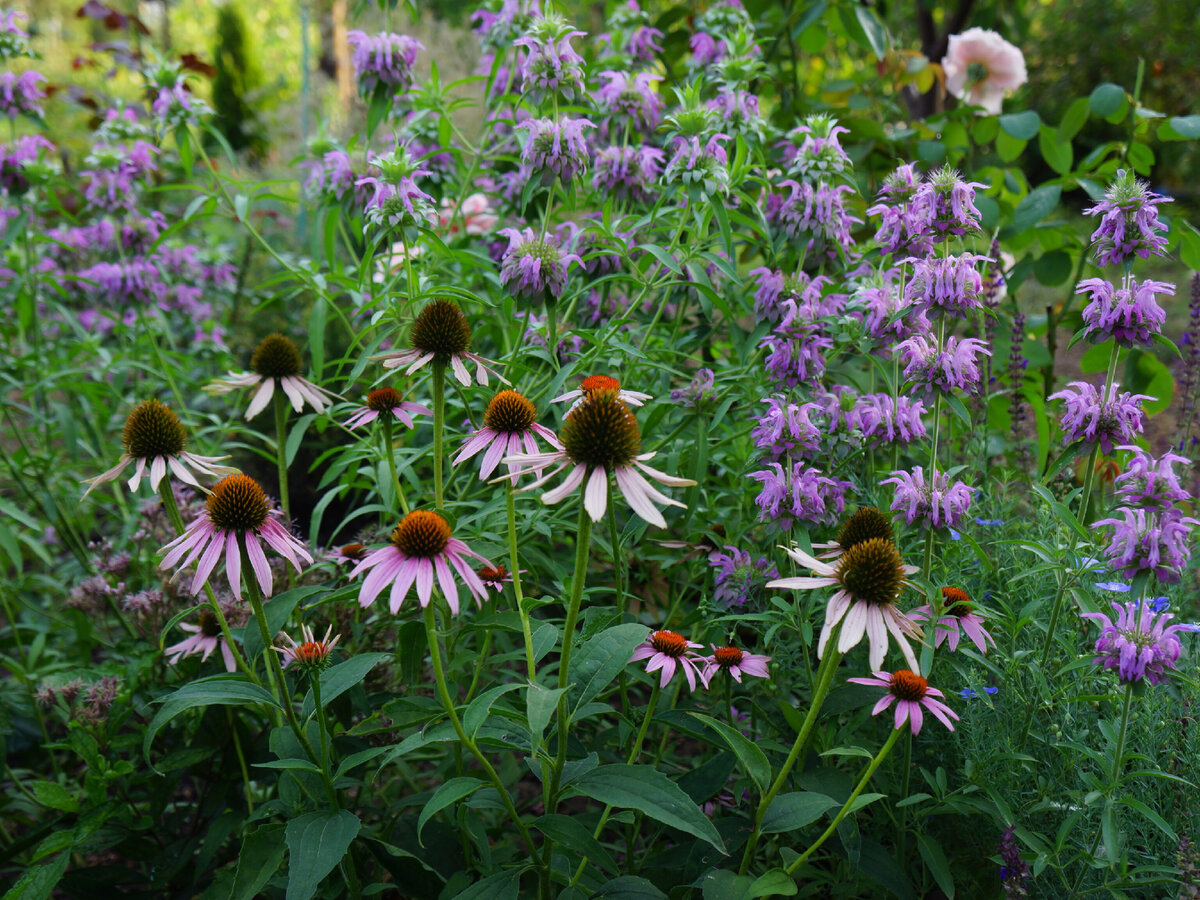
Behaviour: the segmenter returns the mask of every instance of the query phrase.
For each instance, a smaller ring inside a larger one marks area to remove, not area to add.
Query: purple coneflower
[[[388,545],[369,554],[349,573],[352,580],[368,570],[357,600],[364,609],[369,606],[390,583],[389,606],[392,615],[398,614],[402,604],[415,583],[420,604],[423,609],[429,605],[435,580],[453,615],[459,613],[458,590],[454,573],[459,577],[479,606],[487,596],[485,586],[465,557],[472,557],[490,568],[493,563],[471,550],[462,540],[452,537],[451,528],[442,516],[432,511],[415,510],[404,517],[391,533]]]
[[[562,296],[568,279],[568,268],[573,261],[582,265],[580,257],[573,253],[565,253],[553,237],[538,235],[531,227],[522,229],[502,229],[500,233],[508,238],[509,244],[502,257],[500,277],[505,289],[515,296],[526,298],[537,303],[554,302]]]
[[[894,727],[899,730],[908,721],[914,735],[918,734],[923,724],[923,710],[927,710],[952,732],[955,728],[950,719],[959,720],[958,715],[938,698],[944,699],[944,693],[929,686],[925,678],[909,670],[902,669],[890,674],[883,671],[874,671],[874,678],[847,678],[849,682],[887,689],[888,693],[878,701],[872,710],[872,715],[877,715],[887,709],[895,702]]]
[[[618,379],[605,375],[591,375],[583,378],[578,389],[572,390],[551,399],[551,403],[571,401],[572,409],[601,391],[616,391],[619,399],[629,406],[642,406],[646,401],[653,399],[651,395],[641,392],[622,389]]]
[[[707,661],[691,651],[702,648],[702,644],[689,641],[681,635],[667,630],[658,630],[650,633],[646,641],[635,647],[629,663],[647,659],[646,672],[651,673],[661,670],[660,688],[665,688],[677,670],[682,670],[691,690],[695,692],[697,680],[707,689],[709,679],[700,667]]]
[[[489,373],[507,385],[508,381],[487,366],[490,361],[470,351],[471,327],[462,311],[453,300],[435,299],[426,305],[416,317],[410,333],[411,349],[385,353],[371,358],[381,361],[384,367],[390,369],[406,366],[404,374],[409,375],[431,362],[441,365],[449,365],[458,381],[465,387],[472,383],[466,362],[474,363],[476,367],[476,382],[481,385],[487,385]]]
[[[778,579],[768,583],[767,588],[802,590],[836,588],[827,605],[825,622],[818,643],[818,658],[823,658],[826,647],[837,625],[842,623],[837,645],[838,653],[846,653],[867,637],[869,644],[869,663],[872,670],[881,668],[888,646],[888,632],[892,634],[905,659],[914,670],[920,668],[908,640],[922,638],[922,630],[896,606],[899,593],[907,585],[906,577],[918,571],[917,567],[904,565],[893,541],[885,537],[872,537],[853,544],[832,564],[816,559],[798,548],[785,550],[790,557],[817,575]]]
[[[1102,278],[1092,278],[1081,281],[1076,293],[1088,293],[1092,299],[1082,311],[1083,333],[1096,342],[1102,342],[1111,338],[1124,347],[1151,346],[1155,335],[1160,334],[1166,321],[1166,312],[1156,303],[1155,294],[1174,295],[1175,285],[1144,279],[1140,284],[1130,275],[1119,289]]]
[[[891,510],[903,514],[908,525],[912,525],[919,522],[933,528],[957,528],[969,511],[971,495],[977,489],[968,486],[960,480],[951,484],[947,473],[935,469],[927,483],[923,467],[917,465],[911,472],[894,471],[891,478],[883,480],[881,484],[892,484],[896,486]]]
[[[231,649],[225,640],[218,621],[211,609],[203,608],[198,613],[197,624],[179,623],[178,628],[190,633],[189,637],[163,650],[167,663],[173,665],[182,659],[197,654],[202,654],[201,661],[205,662],[214,651],[219,649],[227,672],[237,671],[236,660]]]
[[[1172,199],[1149,191],[1147,184],[1138,180],[1129,170],[1119,170],[1116,178],[1106,191],[1105,200],[1084,212],[1085,216],[1101,215],[1100,224],[1090,237],[1100,266],[1126,262],[1137,256],[1144,258],[1165,253],[1168,242],[1164,233],[1166,229],[1159,219],[1157,206]]]
[[[483,426],[465,441],[451,464],[456,465],[485,451],[481,464],[480,480],[488,479],[504,457],[521,453],[532,454],[539,453],[535,436],[540,437],[556,448],[561,448],[557,436],[549,429],[537,423],[537,414],[534,405],[520,393],[512,390],[505,390],[496,394],[488,404],[484,414]]]
[[[1073,382],[1065,389],[1050,396],[1050,400],[1062,399],[1066,406],[1060,424],[1065,444],[1077,441],[1099,442],[1104,453],[1111,454],[1114,444],[1130,443],[1143,429],[1141,401],[1153,399],[1147,395],[1124,393],[1118,394],[1118,384],[1112,384],[1107,393],[1086,382]]]
[[[432,415],[432,410],[422,404],[403,400],[399,391],[390,387],[383,387],[372,390],[368,393],[365,406],[358,408],[351,417],[343,423],[343,427],[353,429],[376,420],[381,415],[390,414],[410,429],[416,427],[411,416],[418,415]]]
[[[503,459],[513,475],[553,467],[549,474],[540,477],[525,490],[537,489],[569,466],[570,471],[561,485],[543,494],[542,501],[548,504],[558,503],[583,486],[583,505],[594,523],[600,521],[607,510],[610,472],[615,478],[617,487],[635,513],[650,524],[665,528],[666,521],[655,504],[684,507],[682,503],[665,496],[647,481],[646,475],[662,484],[678,487],[690,486],[697,483],[690,479],[675,477],[646,465],[655,453],[640,453],[641,437],[637,421],[615,389],[591,392],[568,412],[558,436],[563,448],[548,453],[512,455]]]
[[[239,544],[244,543],[252,571],[247,577],[256,577],[264,596],[270,596],[273,588],[273,577],[259,538],[301,571],[300,559],[309,563],[313,561],[305,547],[278,522],[279,511],[271,508],[264,492],[255,480],[245,475],[237,474],[224,477],[214,488],[200,514],[181,535],[162,548],[166,555],[159,566],[160,570],[178,567],[181,571],[194,563],[198,565],[189,590],[193,595],[198,593],[224,553],[227,579],[235,598],[241,599],[241,558]]]
[[[1182,651],[1179,633],[1198,630],[1198,626],[1179,623],[1168,625],[1173,613],[1156,613],[1147,601],[1129,601],[1125,603],[1112,602],[1111,606],[1117,613],[1115,622],[1105,613],[1082,613],[1081,617],[1097,619],[1103,627],[1095,646],[1098,656],[1093,659],[1094,663],[1109,669],[1116,669],[1121,683],[1135,683],[1144,679],[1154,686],[1165,679],[1168,669],[1174,669]]]
[[[707,686],[718,673],[725,672],[740,684],[742,674],[762,678],[769,678],[769,671],[767,665],[770,661],[770,657],[746,652],[735,646],[723,646],[712,645],[713,655],[704,663],[703,679]]]
[[[306,674],[322,671],[332,663],[331,652],[341,638],[341,633],[330,640],[332,625],[328,626],[324,637],[318,640],[309,626],[301,625],[302,642],[298,643],[288,634],[283,633],[284,646],[276,646],[272,648],[283,656],[282,668],[287,668],[294,663]]]
[[[258,386],[244,417],[250,419],[262,412],[271,401],[277,386],[283,391],[298,414],[306,403],[318,413],[324,412],[335,395],[301,377],[302,361],[300,351],[290,339],[278,332],[267,336],[259,344],[253,354],[250,365],[251,371],[239,373],[230,372],[228,376],[204,387],[206,392],[216,395],[229,393],[239,388]]]
[[[966,634],[982,654],[987,654],[987,644],[995,645],[995,641],[983,627],[984,619],[975,610],[973,602],[965,591],[954,587],[943,587],[941,591],[945,604],[942,616],[935,621],[934,645],[935,649],[944,642],[948,644],[951,652],[956,652],[961,634]],[[908,613],[910,618],[922,624],[932,620],[935,611],[930,605],[924,605]]]
[[[83,481],[89,485],[84,498],[99,485],[117,479],[130,463],[136,462],[136,468],[127,485],[132,493],[143,476],[149,478],[152,489],[157,491],[162,478],[170,471],[176,478],[207,492],[196,479],[196,474],[219,476],[237,473],[237,468],[217,464],[230,457],[202,456],[185,451],[186,441],[186,430],[174,412],[156,399],[150,399],[139,404],[130,412],[123,429],[122,440],[125,450],[116,466],[100,475]]]

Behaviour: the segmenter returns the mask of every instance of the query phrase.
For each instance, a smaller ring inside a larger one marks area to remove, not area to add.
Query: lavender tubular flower
[[[515,41],[514,45],[527,49],[518,67],[524,90],[547,95],[559,93],[568,98],[573,98],[583,83],[583,60],[569,43],[573,37],[582,37],[584,33],[574,29],[561,16],[546,16],[532,21],[528,34]]]
[[[0,111],[11,120],[15,120],[21,114],[37,118],[44,114],[40,103],[47,96],[38,85],[47,80],[38,72],[30,70],[19,75],[12,72],[0,72]]]
[[[416,39],[406,35],[386,32],[370,36],[360,30],[352,30],[347,33],[347,39],[352,48],[352,60],[361,95],[368,98],[380,84],[388,85],[397,92],[406,92],[412,84],[414,67],[418,53],[424,46]]]
[[[1191,460],[1169,451],[1157,459],[1138,446],[1122,446],[1117,449],[1130,451],[1133,455],[1127,460],[1123,472],[1115,478],[1116,496],[1123,505],[1148,509],[1168,509],[1178,502],[1192,499],[1191,495],[1180,483],[1173,467],[1177,464],[1191,465]]]
[[[1149,191],[1147,183],[1137,180],[1129,170],[1119,170],[1116,178],[1106,191],[1105,200],[1083,213],[1089,216],[1101,216],[1100,223],[1091,238],[1098,265],[1103,266],[1128,262],[1136,256],[1143,258],[1164,254],[1168,242],[1164,234],[1165,228],[1159,219],[1157,205],[1173,200]]]
[[[506,289],[515,296],[527,298],[536,302],[553,302],[563,295],[568,277],[567,269],[571,261],[582,264],[579,256],[572,253],[564,254],[558,245],[551,237],[539,238],[531,228],[520,229],[501,229],[501,233],[509,238],[509,246],[502,259],[500,277]]]
[[[722,142],[729,139],[726,134],[716,134],[708,137],[702,146],[699,136],[677,137],[671,149],[672,155],[663,173],[663,181],[668,184],[679,184],[686,189],[698,188],[704,196],[725,195],[729,190],[728,158]]]
[[[1083,613],[1081,617],[1097,619],[1102,625],[1102,632],[1094,648],[1099,655],[1092,662],[1108,669],[1116,669],[1121,683],[1135,683],[1144,679],[1154,686],[1166,679],[1167,670],[1176,668],[1175,664],[1182,652],[1179,633],[1197,630],[1197,626],[1178,623],[1169,625],[1172,613],[1156,613],[1147,601],[1116,603],[1110,604],[1117,614],[1115,621],[1103,613]]]
[[[789,179],[781,182],[780,187],[790,189],[777,208],[772,210],[767,218],[769,222],[782,230],[789,240],[798,240],[808,234],[807,246],[831,245],[846,250],[853,245],[849,227],[861,222],[846,211],[843,196],[854,193],[854,188],[847,185],[831,186],[823,182],[815,186],[807,182],[799,182]]]
[[[522,154],[522,163],[534,173],[540,174],[542,183],[547,186],[557,178],[568,185],[574,178],[588,170],[590,155],[583,129],[596,127],[587,119],[573,119],[564,117],[557,122],[547,118],[530,120],[521,124],[516,128],[527,129],[528,135]]]
[[[956,170],[948,166],[930,174],[918,188],[913,198],[916,214],[930,226],[935,234],[935,242],[945,241],[950,235],[960,236],[968,232],[979,231],[980,214],[974,203],[975,189],[987,186],[981,183],[964,182]]]
[[[963,481],[955,481],[952,485],[946,473],[935,470],[927,483],[923,467],[917,466],[910,472],[894,471],[891,478],[883,480],[880,484],[892,484],[896,486],[894,499],[890,509],[903,515],[908,525],[920,523],[933,528],[957,528],[969,512],[971,497],[976,488],[968,487]]]
[[[991,261],[988,257],[974,254],[964,254],[959,256],[913,259],[913,273],[905,288],[904,296],[910,305],[923,305],[927,313],[943,313],[964,318],[968,312],[981,308],[983,294],[983,278],[976,267],[978,263]]]
[[[788,310],[784,303],[791,300],[793,310],[806,309],[811,311],[810,320],[819,316],[840,313],[840,309],[825,308],[822,295],[824,288],[833,282],[826,276],[812,277],[801,271],[793,275],[785,275],[782,271],[760,267],[749,272],[750,277],[757,280],[757,288],[754,294],[756,319],[779,323]]]
[[[1115,443],[1129,443],[1143,430],[1141,401],[1153,399],[1147,395],[1135,395],[1128,392],[1118,394],[1118,384],[1114,383],[1106,394],[1087,382],[1073,382],[1064,390],[1050,396],[1049,400],[1062,399],[1066,406],[1060,423],[1066,444],[1076,441],[1099,442],[1104,453],[1111,453]]]
[[[838,125],[836,119],[824,114],[809,115],[802,124],[787,134],[786,140],[779,144],[783,151],[783,160],[790,174],[804,181],[818,182],[826,178],[839,178],[850,172],[854,167],[839,142],[839,134],[849,133],[849,129]],[[757,102],[754,109],[757,114]]]
[[[597,92],[597,99],[602,110],[609,116],[611,126],[618,129],[628,123],[633,131],[649,134],[657,129],[662,119],[663,104],[654,86],[662,77],[645,71],[630,77],[627,73],[615,71],[603,71],[600,76],[608,80]]]
[[[778,570],[768,557],[761,557],[755,562],[749,552],[730,546],[722,548],[728,553],[712,553],[709,558],[709,565],[718,569],[714,579],[713,602],[722,608],[732,610],[755,606],[757,601],[761,598],[767,581],[778,578]]]
[[[915,301],[899,291],[899,269],[894,268],[882,271],[878,280],[869,283],[857,292],[854,299],[865,308],[863,314],[863,325],[869,335],[877,342],[886,343],[905,340],[916,335],[927,335],[932,328],[925,309],[919,299]]]
[[[686,387],[679,389],[673,389],[670,393],[670,398],[672,402],[687,408],[699,408],[714,398],[715,372],[711,369],[701,368]]]
[[[592,180],[594,188],[599,192],[640,203],[650,202],[653,198],[652,190],[658,180],[664,158],[662,150],[647,146],[638,148],[626,146],[613,146],[598,150],[595,156]]]
[[[936,343],[921,335],[917,335],[902,342],[895,347],[895,352],[902,367],[905,380],[921,390],[928,392],[935,390],[949,392],[955,388],[969,392],[979,386],[980,374],[976,357],[979,353],[990,357],[991,353],[979,339],[948,337],[944,348],[939,348]]]
[[[828,524],[834,522],[844,510],[846,491],[853,489],[853,483],[822,475],[818,469],[806,466],[803,462],[796,462],[786,471],[780,463],[770,463],[769,468],[752,473],[747,477],[761,482],[763,488],[755,502],[760,507],[760,519],[765,522],[774,521],[786,530],[791,528],[794,520]]]
[[[1092,299],[1082,312],[1085,335],[1098,342],[1113,338],[1121,347],[1152,346],[1154,336],[1160,334],[1166,319],[1166,312],[1156,303],[1155,294],[1174,295],[1175,285],[1148,280],[1139,283],[1130,276],[1119,289],[1105,279],[1095,278],[1082,280],[1076,293],[1088,293]]]
[[[1112,517],[1096,522],[1096,526],[1110,526],[1112,531],[1105,553],[1113,566],[1122,570],[1123,577],[1131,579],[1143,572],[1151,571],[1160,583],[1178,584],[1190,557],[1188,538],[1193,525],[1200,524],[1198,520],[1185,516],[1178,508],[1172,507],[1160,511],[1119,507]]]
[[[881,222],[874,238],[882,250],[895,256],[926,257],[933,251],[933,234],[927,208],[917,206],[915,199],[920,183],[920,178],[913,164],[905,164],[885,178],[879,192],[878,203],[866,211],[869,216],[881,215]]]
[[[863,438],[875,446],[895,444],[906,445],[926,438],[927,431],[921,417],[926,410],[923,401],[901,396],[894,399],[889,394],[879,393],[862,395],[852,409],[847,412],[848,425],[861,431]]]
[[[824,413],[819,404],[812,402],[798,404],[787,402],[781,393],[761,401],[768,404],[768,410],[756,420],[758,424],[753,430],[751,436],[758,450],[770,460],[777,461],[789,456],[806,457],[817,452],[822,434],[822,427],[812,422],[810,417]]]

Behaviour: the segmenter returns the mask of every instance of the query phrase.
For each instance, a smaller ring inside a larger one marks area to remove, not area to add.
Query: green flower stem
[[[557,326],[556,303],[553,299],[547,299],[545,303],[545,307],[547,318],[547,347],[553,368],[558,369],[558,362],[556,349],[557,345]]]
[[[519,565],[520,565],[517,541],[515,509],[515,489],[511,480],[506,480],[506,503],[508,534],[510,571],[514,590],[514,602],[521,621],[524,640],[527,670],[530,682],[536,682],[536,663],[534,657],[531,624],[528,612],[523,605],[523,593]]]
[[[330,756],[331,746],[321,694],[320,677],[320,671],[310,671],[309,676],[309,681],[313,696],[315,713],[318,723],[320,743],[319,751],[320,759],[320,765],[324,779],[328,785],[332,786],[332,771],[330,765]],[[337,810],[338,806],[335,790],[333,796],[333,808]]]
[[[1110,796],[1119,786],[1124,748],[1130,716],[1134,682],[1128,682],[1126,688],[1117,742],[1114,751],[1112,771],[1110,775],[1110,783],[1106,792],[1106,796]],[[1073,885],[1068,900],[1072,900],[1076,896],[1087,869],[1086,865],[1082,865]],[[1098,827],[1086,859],[1094,859],[1097,850],[1103,833],[1103,828]]]
[[[801,855],[788,866],[786,871],[789,876],[793,874],[805,860],[811,856],[834,832],[849,812],[854,802],[864,790],[874,773],[890,752],[902,732],[911,734],[908,728],[894,729],[884,745],[872,760],[852,793],[823,834]]]
[[[657,674],[654,673],[655,679],[642,723],[633,745],[627,758],[627,765],[635,764],[648,731],[649,726],[653,718],[661,690]],[[613,806],[606,806],[594,831],[593,838],[598,840],[612,811]],[[575,886],[582,875],[589,858],[585,855],[581,860],[574,875],[571,880],[569,887]]]
[[[943,400],[942,391],[936,392],[933,414],[933,431],[931,443],[927,482],[932,488],[937,471],[937,460],[940,435],[941,409]],[[932,555],[935,538],[933,528],[930,524],[926,540],[923,570],[923,577],[929,580],[932,564]],[[944,316],[939,323],[939,332],[938,343],[939,349],[944,346],[946,325]]]
[[[247,807],[247,815],[253,815],[254,807],[251,792],[250,781],[245,757],[233,718],[231,709],[227,705],[225,709],[228,726],[233,743],[243,781],[243,786]]]
[[[392,430],[393,418],[390,412],[386,412],[381,415],[382,431],[383,454],[387,463],[395,496],[402,514],[407,515],[410,510],[405,497],[403,489],[399,480],[394,457],[393,434]]]
[[[758,805],[751,834],[748,840],[739,871],[743,875],[747,873],[756,847],[761,836],[761,826],[770,805],[782,788],[793,767],[806,749],[823,702],[831,687],[835,673],[843,655],[835,649],[840,627],[839,623],[826,646],[827,656],[821,662],[816,675],[816,684],[807,714],[791,750],[774,781]]]
[[[435,359],[432,364],[433,429],[433,454],[435,506],[439,512],[444,510],[443,455],[444,408],[445,394],[445,363]]]
[[[617,601],[616,605],[620,612],[622,623],[628,610],[627,599],[623,584],[623,576],[622,555],[620,551],[620,540],[616,518],[617,517],[612,480],[609,479],[606,489],[608,493],[608,517],[610,535],[611,557],[614,571],[615,589]]]
[[[482,753],[473,739],[465,733],[452,698],[447,687],[439,645],[434,602],[424,608],[424,623],[438,695],[457,735],[461,746],[465,746],[484,769],[488,779],[496,789],[508,813],[526,845],[529,853],[533,857],[535,846],[528,830],[512,802],[508,790],[490,762]]]
[[[560,777],[566,762],[568,719],[566,692],[569,682],[569,665],[574,642],[575,632],[586,576],[592,527],[592,522],[581,498],[577,528],[577,540],[575,565],[563,634],[563,645],[560,657],[557,687],[564,692],[559,697],[557,707],[557,725],[558,733],[557,754],[551,780],[547,812],[551,814],[555,810]]]
[[[291,511],[288,484],[288,469],[286,456],[288,400],[280,386],[276,384],[276,389],[273,397],[276,434],[276,451],[281,508],[283,512],[285,522],[291,522]]]
[[[254,683],[262,686],[252,667],[248,665],[232,635],[230,627],[210,584],[206,580],[204,587],[210,606],[215,616],[227,646],[229,647],[238,668],[249,676]],[[182,535],[186,529],[169,479],[164,477],[160,482],[159,492],[168,517],[177,535]]]

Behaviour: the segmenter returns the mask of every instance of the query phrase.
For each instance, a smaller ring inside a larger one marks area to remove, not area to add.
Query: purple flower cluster
[[[1115,478],[1115,498],[1123,505],[1152,509],[1164,509],[1172,507],[1178,502],[1192,499],[1190,493],[1182,486],[1174,469],[1175,464],[1191,465],[1191,460],[1169,451],[1157,459],[1138,446],[1121,446],[1121,450],[1131,451],[1132,455],[1125,463],[1124,471]]]
[[[352,61],[361,96],[369,97],[379,85],[386,85],[398,93],[407,92],[413,80],[413,70],[419,51],[425,48],[420,42],[410,36],[388,32],[370,35],[360,30],[347,31],[347,39],[352,48]]]
[[[913,300],[899,289],[900,270],[896,268],[884,269],[879,275],[860,288],[855,296],[856,304],[863,308],[863,325],[868,335],[875,341],[888,344],[905,340],[912,336],[928,334],[932,327],[921,299]]]
[[[890,508],[894,512],[903,514],[908,525],[918,523],[934,528],[957,528],[969,512],[971,496],[976,489],[968,486],[960,480],[951,484],[948,474],[935,469],[928,483],[922,466],[915,466],[911,472],[894,471],[891,478],[883,480],[881,484],[895,484],[895,496]]]
[[[804,123],[791,131],[780,145],[783,153],[783,160],[790,173],[802,180],[814,182],[826,179],[836,179],[845,176],[852,168],[852,163],[839,142],[839,134],[849,133],[849,129],[836,124],[836,119],[822,114],[808,116]]]
[[[916,203],[917,192],[921,185],[919,174],[913,164],[905,164],[885,178],[878,195],[879,202],[866,211],[869,216],[881,215],[881,222],[874,238],[882,251],[897,256],[923,257],[929,255],[933,247],[933,234],[929,223]]]
[[[1000,875],[1006,900],[1028,896],[1028,882],[1032,875],[1029,865],[1022,859],[1016,839],[1014,826],[1009,825],[1002,834],[1000,843],[997,849],[1001,857],[1002,863]],[[995,691],[989,687],[989,692]]]
[[[502,229],[500,233],[508,238],[509,245],[502,258],[500,277],[505,288],[515,296],[527,298],[536,303],[553,302],[563,295],[568,277],[568,267],[571,262],[581,263],[580,257],[573,253],[563,253],[559,245],[551,236],[539,237],[532,228],[518,229]]]
[[[543,184],[549,185],[558,177],[565,185],[588,169],[590,154],[583,129],[595,127],[589,120],[565,118],[557,121],[548,118],[532,119],[517,126],[528,131],[527,139],[522,152],[522,163],[529,171],[539,174]]]
[[[708,137],[702,144],[699,136],[686,137],[682,136],[676,137],[670,151],[672,155],[663,173],[663,181],[668,184],[680,184],[686,189],[698,188],[702,194],[709,197],[728,194],[729,187],[728,158],[722,142],[729,139],[726,134],[716,134]]]
[[[303,164],[308,169],[308,174],[303,184],[303,190],[307,196],[315,198],[327,197],[337,202],[353,198],[363,204],[367,203],[367,198],[358,194],[359,175],[354,170],[350,155],[345,150],[338,148],[320,150],[315,159],[306,160]]]
[[[1078,441],[1099,442],[1104,453],[1111,453],[1114,445],[1131,442],[1143,429],[1141,400],[1154,399],[1144,394],[1118,393],[1118,385],[1114,383],[1107,393],[1086,382],[1072,382],[1066,389],[1050,396],[1049,400],[1062,399],[1066,406],[1060,423],[1066,444]]]
[[[847,422],[850,427],[861,431],[863,438],[873,445],[893,444],[906,445],[924,439],[928,433],[922,419],[925,408],[923,401],[902,396],[894,399],[888,394],[878,393],[861,395],[852,409],[847,412]]]
[[[610,12],[607,18],[607,24],[613,31],[598,36],[601,47],[611,53],[626,57],[630,63],[648,63],[653,61],[658,53],[663,52],[661,42],[663,35],[660,30],[649,25],[649,17],[640,7],[636,0],[626,0]]]
[[[571,28],[565,20],[557,15],[533,19],[528,33],[513,44],[526,49],[518,67],[523,89],[549,96],[558,93],[569,99],[575,97],[583,82],[583,60],[570,44],[572,38],[583,36],[583,32]]]
[[[755,502],[759,508],[761,521],[777,523],[784,530],[791,529],[794,520],[828,525],[836,522],[844,510],[846,492],[854,488],[852,482],[825,476],[817,469],[797,460],[786,469],[778,462],[768,463],[768,468],[751,473],[748,477],[761,483],[762,488]]]
[[[24,14],[14,9],[0,10],[0,59],[8,59],[29,54],[28,41],[30,35],[17,25],[17,20],[23,20],[27,18]]]
[[[854,188],[847,185],[832,186],[824,182],[815,185],[789,179],[780,183],[780,187],[789,189],[788,193],[769,206],[767,212],[767,222],[778,228],[793,242],[808,236],[806,246],[816,251],[828,248],[851,249],[853,242],[849,228],[861,221],[846,211],[843,195],[854,193]]]
[[[37,170],[45,168],[48,156],[56,150],[55,145],[39,135],[18,136],[11,147],[0,145],[0,190],[10,195],[15,196],[24,193],[34,181],[38,181],[44,172],[34,174]]]
[[[809,320],[834,313],[841,300],[830,296],[828,304],[823,297],[823,290],[833,281],[827,276],[813,277],[802,271],[792,275],[784,275],[780,270],[762,267],[749,271],[749,276],[758,283],[754,294],[756,319],[778,324],[790,309],[807,309],[810,313]],[[790,302],[790,307],[783,305]]]
[[[1156,303],[1156,294],[1174,295],[1175,288],[1172,284],[1147,280],[1139,283],[1130,275],[1119,289],[1105,279],[1093,278],[1082,281],[1076,293],[1089,293],[1091,300],[1082,312],[1084,335],[1090,336],[1093,341],[1101,342],[1112,338],[1123,347],[1150,346],[1155,335],[1159,335],[1166,320],[1166,312]]]
[[[712,369],[700,368],[689,384],[683,388],[670,390],[670,398],[672,402],[688,408],[698,408],[715,398],[715,374]]]
[[[948,393],[954,389],[970,392],[979,386],[980,374],[977,359],[979,354],[990,357],[991,353],[980,340],[973,338],[948,337],[944,347],[940,347],[935,340],[923,335],[915,335],[896,345],[895,352],[903,370],[904,380],[920,390],[927,393],[937,390]]]
[[[767,411],[755,419],[757,423],[751,434],[757,448],[768,460],[779,461],[785,458],[811,458],[818,450],[824,430],[824,423],[813,423],[812,416],[824,416],[824,409],[814,401],[798,404],[788,401],[781,393],[761,401],[769,405]]]
[[[722,87],[714,98],[709,101],[709,106],[717,115],[723,129],[734,134],[761,136],[765,123],[760,111],[758,96],[748,91],[730,87]]]
[[[357,187],[371,187],[372,192],[363,209],[367,225],[390,228],[402,228],[435,222],[437,218],[434,200],[417,185],[415,179],[428,173],[413,160],[406,147],[397,146],[391,153],[371,158],[371,173],[355,182]]]
[[[0,111],[12,121],[20,115],[39,117],[44,114],[40,103],[47,96],[38,85],[47,80],[38,72],[28,70],[18,75],[12,72],[0,72]]]
[[[653,147],[612,146],[596,151],[592,179],[594,188],[603,194],[609,194],[638,203],[647,203],[653,199],[652,191],[658,179],[664,157],[662,151]]]
[[[1119,170],[1116,178],[1106,191],[1105,200],[1085,211],[1085,215],[1102,217],[1091,238],[1098,265],[1102,266],[1129,262],[1136,256],[1143,258],[1164,253],[1168,242],[1164,234],[1165,228],[1158,218],[1158,205],[1172,199],[1151,192],[1146,184],[1138,180],[1128,170]]]
[[[905,288],[905,299],[912,305],[921,305],[927,314],[946,314],[962,317],[968,312],[980,308],[983,296],[983,278],[977,267],[978,263],[990,261],[988,257],[972,254],[964,254],[956,256],[919,258],[912,258],[913,272]]]
[[[654,87],[662,76],[642,71],[632,76],[620,71],[605,71],[599,74],[607,80],[597,91],[596,96],[601,110],[607,115],[610,136],[627,125],[635,133],[652,134],[662,122],[663,103]]]
[[[725,610],[743,610],[756,607],[763,594],[766,582],[779,577],[778,569],[769,558],[764,556],[754,560],[750,553],[731,546],[724,546],[725,552],[715,552],[709,555],[709,565],[718,569],[714,577],[713,602]]]
[[[980,213],[974,204],[975,188],[987,187],[983,184],[963,181],[957,171],[947,166],[929,175],[916,190],[913,200],[916,215],[933,230],[936,242],[945,241],[949,235],[961,235],[979,230]]]
[[[1094,663],[1108,669],[1115,669],[1122,683],[1135,683],[1144,679],[1155,686],[1166,678],[1167,670],[1175,668],[1182,651],[1179,633],[1200,630],[1196,625],[1168,624],[1173,613],[1156,613],[1148,601],[1129,601],[1124,603],[1112,602],[1111,606],[1117,614],[1115,621],[1103,613],[1081,613],[1082,617],[1097,619],[1102,625],[1101,635],[1094,646],[1098,656],[1093,659]]]

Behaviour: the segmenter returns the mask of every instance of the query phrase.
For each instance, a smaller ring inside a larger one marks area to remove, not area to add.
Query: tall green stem
[[[407,515],[410,511],[399,479],[394,457],[393,434],[392,430],[393,418],[391,412],[384,412],[381,417],[382,431],[383,454],[387,463],[393,490],[402,514]]]
[[[273,397],[276,437],[276,454],[281,508],[283,512],[285,522],[291,522],[291,511],[288,484],[288,470],[286,449],[287,435],[287,419],[288,401],[280,386],[276,384],[276,389]]]
[[[444,409],[445,393],[445,363],[435,360],[432,365],[433,425],[433,455],[435,502],[436,509],[441,512],[444,508],[443,453]]]
[[[887,741],[871,762],[851,794],[823,834],[801,855],[786,868],[787,875],[792,875],[806,859],[810,857],[835,831],[849,812],[856,800],[865,788],[876,770],[889,754],[901,733],[910,731],[906,728],[894,729]]]
[[[330,766],[330,744],[324,708],[321,695],[320,671],[313,671],[309,677],[310,686],[312,690],[316,717],[318,722],[320,745],[319,751],[320,759],[320,765],[324,778],[328,784],[332,785],[332,776]],[[338,803],[335,790],[331,794],[332,808],[337,809]]]
[[[529,615],[523,604],[523,596],[517,540],[515,510],[515,489],[511,480],[506,480],[506,504],[510,569],[514,591],[514,600],[522,626],[528,675],[530,682],[536,682],[536,664],[533,651],[532,631]]]
[[[558,369],[557,349],[557,324],[556,303],[552,300],[547,300],[545,307],[547,319],[547,346],[553,368]]]

